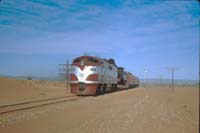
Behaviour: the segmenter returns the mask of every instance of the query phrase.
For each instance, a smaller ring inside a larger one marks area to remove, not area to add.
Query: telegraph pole
[[[160,83],[161,89],[163,86],[163,84],[162,75],[160,75]]]
[[[58,69],[61,71],[62,71],[59,75],[65,78],[65,83],[66,93],[70,93],[69,88],[70,75],[71,67],[72,64],[69,64],[68,61],[68,59],[65,64],[58,64],[63,68]]]
[[[149,71],[145,69],[144,72],[144,80],[143,78],[144,82],[143,80],[143,86],[145,87],[146,75],[146,73]]]
[[[171,77],[172,75],[171,80],[171,84],[172,92],[174,92],[174,73],[176,69],[177,71],[177,68],[172,67],[168,67],[170,68],[166,68],[171,72]]]
[[[67,80],[66,87],[66,91],[69,92],[69,74],[68,63],[68,59],[67,61],[66,64],[67,62],[66,69],[66,82]]]
[[[172,68],[172,92],[174,92],[174,68]]]

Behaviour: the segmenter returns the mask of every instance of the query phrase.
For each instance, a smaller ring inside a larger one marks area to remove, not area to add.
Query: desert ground
[[[87,96],[74,101],[64,102],[41,107],[13,112],[6,114],[0,114],[0,133],[199,133],[199,90],[198,86],[176,86],[173,93],[169,87],[169,86],[162,87],[158,86],[145,86],[132,89],[96,96]],[[9,104],[32,100],[59,96],[70,95],[66,93],[65,87],[63,82],[52,82],[40,80],[36,81],[32,80],[19,80],[1,77],[0,80],[0,105]]]
[[[66,90],[65,83],[64,81],[60,82],[56,81],[36,80],[27,80],[23,79],[19,80],[19,79],[0,77],[0,106],[6,104],[18,103],[19,102],[34,100],[45,98],[54,97],[65,95],[66,95]]]

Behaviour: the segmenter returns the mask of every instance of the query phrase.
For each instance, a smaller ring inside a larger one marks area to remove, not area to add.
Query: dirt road
[[[85,97],[76,101],[57,104],[19,112],[3,115],[0,116],[0,133],[13,133],[11,132],[19,133],[133,133],[131,132],[138,133],[197,133],[199,126],[199,119],[198,106],[199,92],[198,88],[191,87],[189,88],[176,88],[174,94],[168,89],[154,88],[150,88],[137,88],[94,97]]]

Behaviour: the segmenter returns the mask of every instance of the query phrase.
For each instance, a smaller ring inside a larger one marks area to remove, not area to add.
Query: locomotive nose
[[[79,90],[81,91],[85,90],[85,83],[83,82],[79,82]]]

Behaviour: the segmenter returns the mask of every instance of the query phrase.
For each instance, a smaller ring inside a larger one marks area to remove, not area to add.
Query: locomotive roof
[[[78,59],[81,58],[92,58],[98,60],[100,62],[106,62],[110,64],[112,63],[109,63],[107,59],[103,59],[98,57],[92,56],[82,56],[75,58],[73,61],[73,62]],[[115,65],[114,63],[113,65]]]

